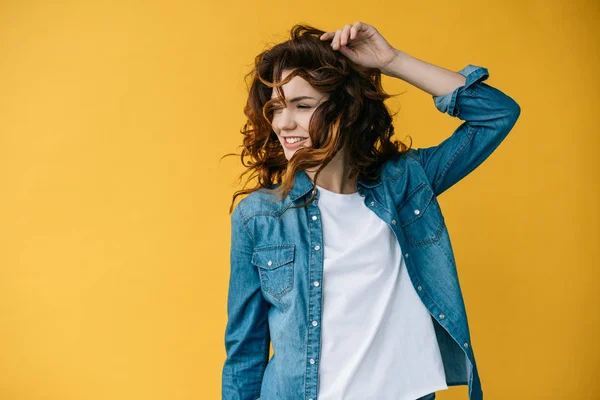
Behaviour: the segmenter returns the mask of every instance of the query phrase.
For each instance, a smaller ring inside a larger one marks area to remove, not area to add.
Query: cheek
[[[312,114],[310,115],[308,115],[304,116],[304,117],[300,123],[304,131],[305,130],[307,132],[309,131],[309,127]]]

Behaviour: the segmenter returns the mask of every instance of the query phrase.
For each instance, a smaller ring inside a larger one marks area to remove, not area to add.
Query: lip
[[[288,142],[284,139],[287,137],[283,137],[283,144],[286,148],[291,149],[295,149],[301,146],[308,138],[309,137],[306,137],[302,140],[295,143],[286,143]],[[296,136],[287,136],[290,137],[298,137]]]

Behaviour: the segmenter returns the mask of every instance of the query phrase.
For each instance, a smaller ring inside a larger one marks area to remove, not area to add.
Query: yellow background
[[[595,1],[411,2],[395,1],[261,2],[195,1],[41,2],[17,0],[0,2],[0,400],[220,399],[229,264],[229,204],[242,168],[237,157],[218,159],[240,145],[246,87],[243,78],[257,54],[271,43],[286,39],[290,26],[301,21],[332,31],[359,20],[374,25],[392,45],[420,59],[457,71],[470,63],[489,68],[488,82],[514,98],[522,108],[521,118],[505,141],[487,161],[439,199],[452,237],[485,399],[600,399],[599,194],[599,5]],[[451,134],[461,122],[437,111],[430,95],[398,79],[384,77],[384,88],[390,93],[405,93],[387,102],[392,110],[401,109],[395,124],[399,140],[411,135],[415,148],[435,145]],[[440,400],[467,399],[466,385],[437,393]]]

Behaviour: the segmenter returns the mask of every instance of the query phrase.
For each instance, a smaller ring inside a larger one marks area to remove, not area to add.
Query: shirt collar
[[[314,184],[310,178],[303,169],[296,172],[293,187],[290,192],[289,197],[292,201],[294,201],[301,197],[305,195],[314,188]],[[359,176],[357,183],[362,186],[368,188],[374,188],[382,183],[381,178],[374,180],[369,180],[364,177]]]

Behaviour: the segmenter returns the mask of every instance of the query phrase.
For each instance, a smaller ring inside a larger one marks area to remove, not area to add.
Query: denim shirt
[[[222,371],[222,400],[317,400],[321,334],[323,261],[323,230],[318,204],[319,192],[304,170],[296,174],[292,190],[284,200],[276,201],[273,193],[266,188],[255,191],[239,202],[231,216],[230,276],[227,305],[228,320],[225,329],[226,358]],[[374,181],[359,177],[356,187],[366,206],[385,222],[394,233],[403,252],[406,268],[416,292],[431,315],[441,353],[448,386],[468,385],[469,400],[481,400],[483,396],[451,242],[437,197],[480,165],[501,144],[520,116],[520,107],[511,97],[483,82],[489,77],[487,69],[469,64],[458,72],[466,77],[466,84],[443,96],[432,96],[437,110],[464,121],[451,135],[437,146],[413,149],[384,163],[381,178]],[[315,201],[304,208],[289,208],[307,200],[315,189]],[[270,343],[275,354],[269,359]]]

